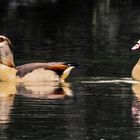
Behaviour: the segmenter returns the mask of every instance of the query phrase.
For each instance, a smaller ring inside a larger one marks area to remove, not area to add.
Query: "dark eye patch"
[[[4,38],[0,37],[0,43],[4,41]]]

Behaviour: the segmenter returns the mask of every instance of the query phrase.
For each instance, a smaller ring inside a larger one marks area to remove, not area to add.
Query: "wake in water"
[[[91,80],[80,81],[82,82],[80,83],[90,83],[88,84],[97,83],[131,83],[129,84],[133,83],[131,84],[135,83],[139,83],[139,82],[134,80],[131,78],[118,78],[104,77],[94,77],[96,78],[91,78]]]

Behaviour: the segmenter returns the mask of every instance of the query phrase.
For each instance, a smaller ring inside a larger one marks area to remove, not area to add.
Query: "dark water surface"
[[[140,85],[137,83],[132,83],[131,76],[131,70],[138,58],[138,53],[132,53],[130,49],[140,37],[140,10],[139,1],[128,0],[124,1],[114,0],[113,2],[109,0],[101,0],[97,1],[89,0],[78,0],[74,1],[68,0],[43,0],[35,2],[24,0],[18,1],[14,0],[8,1],[9,0],[1,1],[0,8],[0,33],[9,37],[13,43],[14,56],[16,65],[32,62],[64,61],[77,62],[80,66],[72,72],[68,82],[60,86],[58,83],[31,83],[19,85],[12,83],[0,83],[0,139],[5,140],[23,140],[21,139],[53,140],[136,140],[140,139]]]

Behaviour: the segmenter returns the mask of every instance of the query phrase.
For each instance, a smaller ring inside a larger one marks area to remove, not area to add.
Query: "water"
[[[32,139],[43,140],[47,139],[52,140],[108,140],[112,139],[119,140],[138,140],[140,132],[140,84],[131,79],[131,71],[138,58],[138,53],[133,53],[129,50],[139,38],[140,13],[139,2],[135,0],[117,1],[101,0],[97,1],[87,0],[88,1],[80,0],[73,1],[69,0],[56,0],[41,1],[37,3],[30,1],[21,0],[20,2],[14,0],[10,1],[4,0],[0,6],[0,33],[9,37],[13,43],[15,64],[19,65],[31,62],[69,61],[78,63],[79,67],[73,70],[70,76],[65,84],[61,85],[57,83],[28,83],[24,84],[4,83],[0,82],[0,139],[5,140],[17,140]]]

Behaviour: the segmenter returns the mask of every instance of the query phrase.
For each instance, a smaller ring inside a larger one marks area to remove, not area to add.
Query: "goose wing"
[[[51,62],[49,63],[32,63],[26,64],[19,66],[18,65],[15,69],[17,70],[17,74],[16,75],[20,77],[24,77],[27,73],[30,73],[37,69],[51,70],[55,72],[60,76],[61,76],[64,71],[71,66],[77,66],[73,63],[59,62]]]

